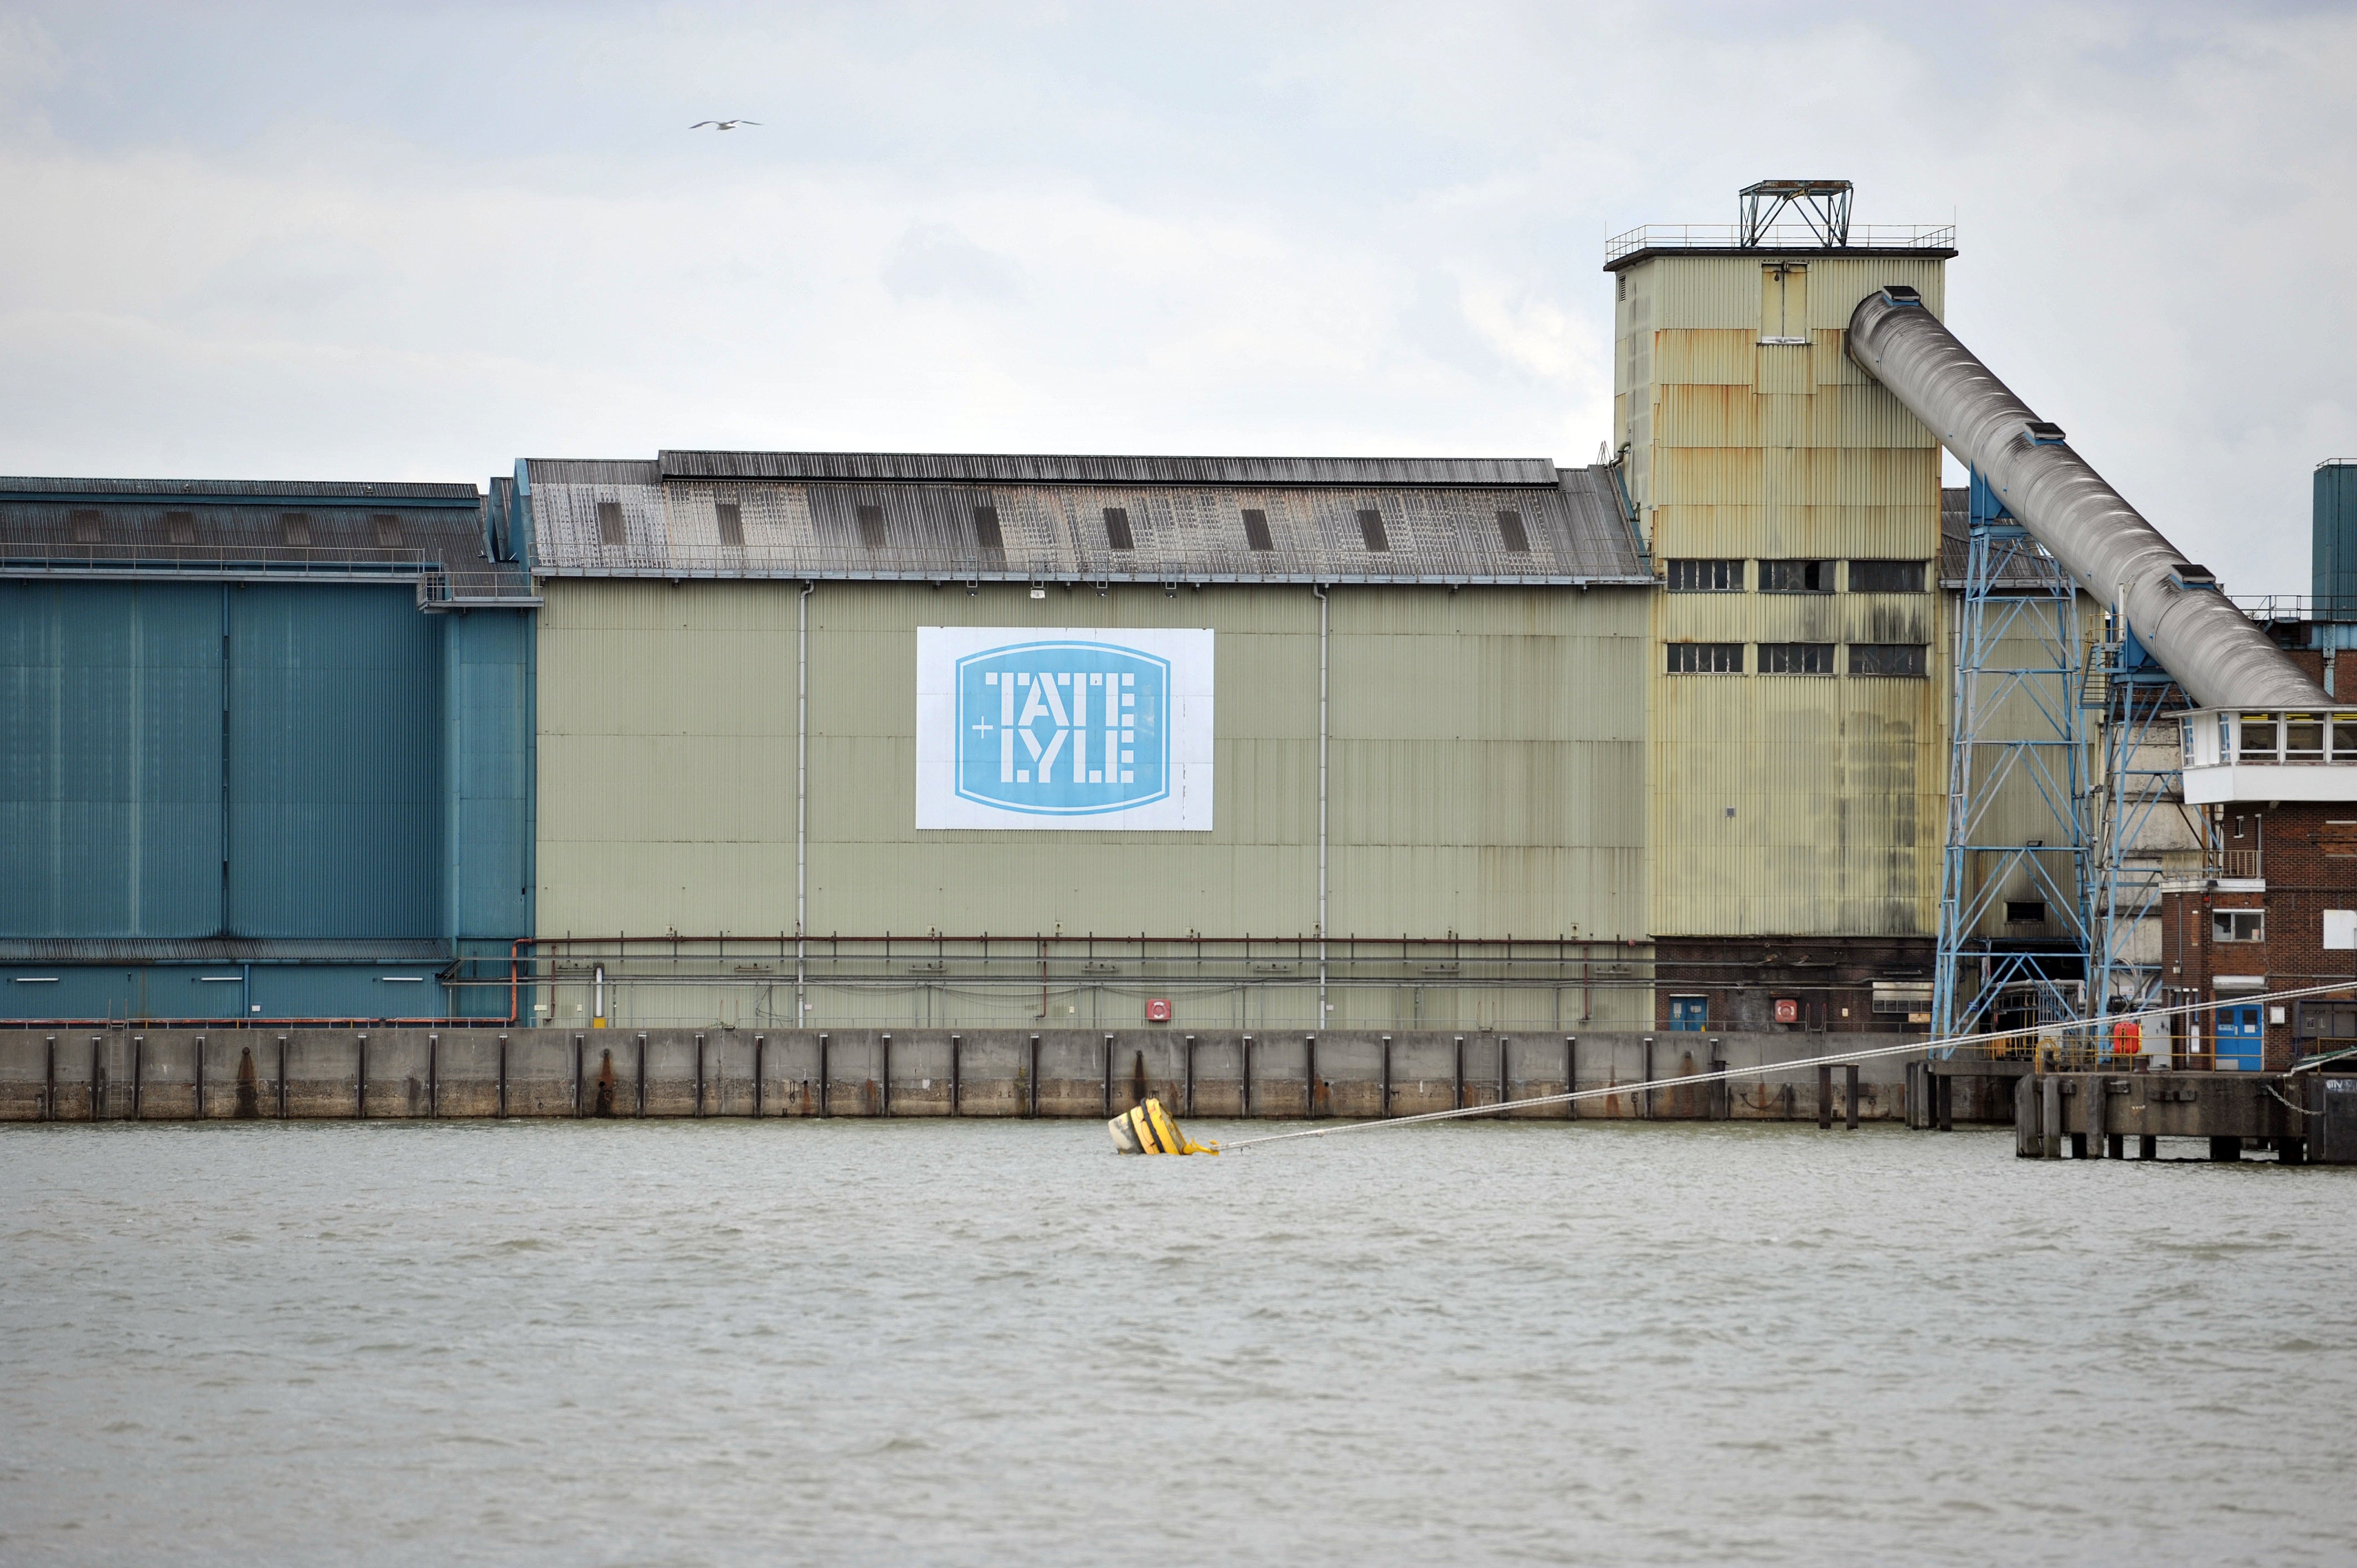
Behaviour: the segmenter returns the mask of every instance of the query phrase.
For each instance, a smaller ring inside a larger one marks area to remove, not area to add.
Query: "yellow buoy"
[[[1170,1155],[1219,1154],[1217,1143],[1206,1145],[1194,1144],[1186,1137],[1157,1099],[1149,1099],[1142,1104],[1111,1119],[1106,1125],[1118,1153],[1129,1154]]]

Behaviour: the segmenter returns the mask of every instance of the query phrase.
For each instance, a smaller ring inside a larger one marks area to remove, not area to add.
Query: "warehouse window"
[[[880,505],[862,504],[856,508],[856,523],[863,547],[872,550],[883,548],[887,542],[884,511]]]
[[[2346,1041],[2357,1038],[2357,1004],[2345,1002],[2302,1002],[2298,1004],[2297,1035],[2302,1038],[2322,1038]]]
[[[985,551],[1003,551],[1004,543],[998,510],[994,505],[977,505],[973,508],[973,518],[975,542],[979,549]]]
[[[2028,924],[2043,923],[2046,918],[2046,906],[2042,900],[2007,900],[2005,906],[2005,920],[2010,924]]]
[[[1924,563],[1918,561],[1898,560],[1852,560],[1848,568],[1848,589],[1854,593],[1892,593],[1919,594],[1924,591]]]
[[[1835,645],[1828,643],[1760,643],[1759,668],[1761,674],[1798,674],[1831,676],[1835,673]]]
[[[1389,548],[1386,530],[1380,511],[1369,509],[1357,511],[1357,519],[1361,534],[1365,550],[1371,553],[1387,553]]]
[[[618,501],[599,501],[597,505],[600,543],[609,545],[622,545],[627,543],[627,532],[622,507]]]
[[[1667,644],[1667,673],[1742,673],[1744,670],[1743,644],[1684,642]]]
[[[1103,515],[1108,546],[1113,552],[1126,553],[1134,550],[1134,538],[1127,511],[1125,508],[1103,508]]]
[[[2265,910],[2220,909],[2212,911],[2212,939],[2220,942],[2260,942],[2265,940]]]
[[[1502,510],[1496,513],[1502,545],[1506,552],[1515,553],[1530,553],[1530,544],[1523,518],[1517,510]]]
[[[740,547],[745,543],[740,503],[724,501],[716,503],[716,518],[718,541],[724,546]]]
[[[1834,585],[1833,563],[1820,560],[1761,560],[1760,585],[1761,592],[1820,593],[1832,591]]]
[[[188,511],[171,511],[165,514],[170,542],[177,545],[192,545],[197,542],[193,513]]]
[[[1744,563],[1740,560],[1711,559],[1679,559],[1667,562],[1666,586],[1672,592],[1741,592],[1745,583]]]
[[[1855,676],[1924,677],[1926,671],[1926,646],[1921,645],[1853,644],[1850,650],[1849,673]]]
[[[97,543],[102,538],[102,514],[95,510],[80,510],[70,513],[71,538],[75,543]]]
[[[402,527],[398,517],[393,514],[374,514],[371,519],[377,544],[381,548],[399,550],[404,543]]]
[[[1274,543],[1265,510],[1257,509],[1243,509],[1242,515],[1248,548],[1255,552],[1274,552]]]
[[[296,547],[308,547],[311,542],[311,526],[308,515],[301,513],[285,513],[280,519],[285,545]]]

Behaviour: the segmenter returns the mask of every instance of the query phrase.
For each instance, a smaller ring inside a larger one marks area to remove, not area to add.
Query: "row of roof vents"
[[[94,509],[77,509],[69,513],[70,540],[79,545],[108,542],[110,532],[118,536],[137,528],[136,521]],[[277,519],[282,542],[290,547],[310,547],[313,543],[313,515],[306,512],[282,512]],[[188,510],[167,510],[160,515],[169,543],[177,545],[194,545],[199,542],[195,512]],[[407,543],[400,517],[391,513],[371,514],[368,521],[376,548],[401,549]],[[111,532],[110,520],[118,525]]]

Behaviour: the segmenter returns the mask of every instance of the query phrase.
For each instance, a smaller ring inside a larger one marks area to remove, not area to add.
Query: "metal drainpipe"
[[[1318,975],[1319,1028],[1323,1029],[1329,1006],[1328,1000],[1328,749],[1329,682],[1329,599],[1325,585],[1312,585],[1319,607],[1318,887]]]
[[[797,653],[797,830],[795,1028],[806,1027],[808,1010],[806,999],[807,789],[807,696],[808,599],[815,586],[815,581],[805,581],[798,597]]]

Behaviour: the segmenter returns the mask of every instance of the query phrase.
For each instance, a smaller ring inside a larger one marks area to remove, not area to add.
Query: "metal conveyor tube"
[[[1925,307],[1912,289],[1894,285],[1869,295],[1852,312],[1846,351],[1867,374],[1889,389],[1951,451],[1986,478],[2016,520],[2101,604],[2123,610],[2133,635],[2200,704],[2211,707],[2298,707],[2328,705],[2331,700],[2215,587],[2186,585],[2187,559],[2136,511]]]

